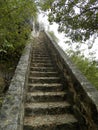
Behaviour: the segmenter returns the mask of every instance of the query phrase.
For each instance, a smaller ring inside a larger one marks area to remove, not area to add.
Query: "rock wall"
[[[87,126],[87,130],[98,130],[98,92],[87,80],[82,74],[70,60],[66,54],[65,53],[51,37],[47,32],[45,32],[47,44],[47,46],[51,55],[57,64],[59,68],[62,72],[67,83],[68,88],[71,93],[73,93],[69,97],[73,99],[73,102],[74,112],[80,122],[84,120],[84,121]]]
[[[9,87],[9,89],[6,95],[5,94],[5,98],[0,112],[0,130],[21,130],[23,129],[23,125],[24,109],[24,98],[25,94],[26,86],[27,81],[26,80],[28,76],[29,70],[30,60],[31,54],[32,44],[29,40],[29,42],[25,48],[23,54],[20,59],[19,63],[16,69],[15,74],[13,78]]]

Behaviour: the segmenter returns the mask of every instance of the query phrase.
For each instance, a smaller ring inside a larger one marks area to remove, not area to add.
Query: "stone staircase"
[[[58,69],[52,59],[48,51],[46,46],[42,40],[42,38],[38,38],[33,45],[33,49],[31,62],[29,78],[28,79],[28,83],[26,96],[25,103],[25,107],[24,116],[25,114],[24,121],[24,130],[80,130],[79,123],[73,113],[73,108],[71,103],[70,103],[68,98],[70,94],[68,90]]]

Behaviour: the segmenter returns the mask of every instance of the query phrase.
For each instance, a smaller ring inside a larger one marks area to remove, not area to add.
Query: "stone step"
[[[67,102],[43,102],[45,103],[42,102],[40,103],[26,103],[25,106],[25,116],[40,115],[42,115],[45,114],[43,115],[50,114],[48,115],[59,114],[72,113],[72,109],[71,105]]]
[[[32,56],[33,58],[33,56],[36,57],[51,57],[47,54],[41,54],[33,53]]]
[[[43,56],[37,57],[33,56],[32,59],[33,60],[37,60],[35,59],[40,60],[51,60],[50,57],[41,57]]]
[[[39,60],[40,61],[51,61],[51,59],[49,58],[45,58],[42,57],[38,58],[33,58],[30,60],[34,61],[38,60],[37,61]]]
[[[30,92],[41,91],[46,92],[59,91],[63,91],[63,85],[59,83],[60,84],[54,83],[49,84],[51,83],[47,84],[49,83],[46,84],[45,82],[44,84],[40,83],[35,83],[37,84],[28,84],[28,91]]]
[[[71,104],[69,103],[72,98],[70,98],[70,94],[67,89],[67,87],[65,91],[65,83],[62,82],[63,78],[62,80],[60,73],[56,67],[54,63],[49,55],[48,51],[45,45],[44,46],[44,42],[39,39],[33,47],[33,49],[30,67],[30,71],[28,80],[26,97],[24,107],[25,105],[24,114],[24,130],[79,130],[79,124],[75,117],[74,116],[73,108]]]
[[[47,50],[45,45],[42,45],[40,44],[35,47],[33,47],[33,54],[34,52],[37,53],[47,53]],[[43,49],[44,49],[44,50],[43,51]]]
[[[73,115],[69,114],[62,114],[60,115],[48,115],[34,116],[26,117],[24,120],[24,130],[79,130],[79,126],[77,121]]]
[[[61,83],[61,78],[59,77],[29,77],[29,83]]]
[[[37,77],[51,77],[49,76],[53,77],[57,77],[55,76],[59,75],[59,73],[55,71],[44,72],[36,71],[30,71],[30,76]]]
[[[35,62],[40,63],[52,63],[52,61],[51,60],[39,59],[41,60],[35,59],[36,60],[31,59],[32,64],[33,63],[37,63]]]
[[[36,52],[38,51],[32,53],[33,57],[34,55],[37,56],[35,55],[40,56],[48,56],[50,55],[46,52],[38,52],[40,51]]]
[[[34,58],[30,59],[33,61],[34,64],[34,61],[48,61],[46,62],[45,62],[46,64],[49,60],[50,61],[52,60],[48,58],[47,59],[45,58]],[[53,62],[51,62],[51,63],[52,63]]]
[[[41,62],[49,63],[53,62],[49,59],[32,59],[30,60],[34,63],[35,62]]]
[[[43,71],[47,72],[50,71],[54,71],[55,70],[54,67],[32,67],[31,65],[30,70],[33,71],[42,71],[43,73]]]
[[[43,45],[39,45],[34,48],[33,49],[33,53],[48,53],[48,52],[45,46],[44,45],[42,46]],[[44,49],[44,50],[43,51],[43,49]]]
[[[42,52],[43,53],[47,52],[46,49],[47,50],[46,46],[43,44],[44,45],[40,44],[37,45],[36,43],[36,45],[33,49],[35,50],[32,52],[39,52],[37,53]],[[44,48],[45,50],[43,50]],[[39,40],[39,42],[40,42],[40,41]]]
[[[49,58],[50,60],[50,56],[46,55],[34,55],[33,53],[32,58],[32,59],[35,58],[42,58],[45,59],[43,58],[48,59]]]
[[[52,63],[48,64],[50,63],[31,63],[31,66],[36,67],[53,67],[53,64]]]
[[[50,102],[63,101],[66,99],[67,99],[67,94],[64,92],[31,92],[33,93],[29,92],[28,92],[26,96],[26,102]]]

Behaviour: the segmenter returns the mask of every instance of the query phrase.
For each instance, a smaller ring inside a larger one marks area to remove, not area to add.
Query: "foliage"
[[[44,11],[45,10],[46,10],[51,8],[52,4],[54,1],[55,0],[40,0],[40,5]]]
[[[48,32],[54,41],[58,42],[59,40],[55,35],[53,31],[49,32]]]
[[[72,60],[81,71],[93,85],[98,89],[98,72],[97,63],[94,61],[90,61],[86,58],[85,58],[82,56],[77,56],[76,54],[72,54],[74,55],[71,55],[71,58]]]
[[[32,17],[36,17],[36,15],[37,9],[35,4],[33,0],[4,0],[0,0],[0,59],[8,59],[9,61],[9,58],[17,56],[18,57],[26,43],[26,41],[28,38],[29,34],[31,30],[29,22]]]
[[[93,34],[96,38],[97,37],[98,29],[98,1],[96,0],[86,0],[88,1],[80,0],[45,0],[44,4],[42,5],[42,9],[45,10],[49,10],[49,21],[52,22],[50,23],[55,22],[59,24],[59,31],[64,31],[66,36],[71,38],[74,41],[85,41],[91,37]]]

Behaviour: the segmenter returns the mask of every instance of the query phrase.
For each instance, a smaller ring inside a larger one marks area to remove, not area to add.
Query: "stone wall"
[[[70,60],[66,54],[65,53],[51,37],[47,32],[45,32],[47,44],[49,51],[53,58],[57,64],[59,68],[62,72],[67,83],[68,88],[71,93],[70,99],[72,96],[73,102],[74,112],[80,122],[81,122],[81,116],[87,126],[87,130],[98,130],[98,92],[87,80],[82,74]]]
[[[29,71],[30,59],[31,55],[32,43],[31,44],[30,40],[25,48],[23,53],[21,57],[15,72],[15,74],[13,78],[9,87],[9,89],[6,95],[5,96],[5,97],[2,107],[0,111],[0,130],[21,130],[23,129],[23,125],[24,109],[24,98],[26,87],[25,89],[26,85],[27,81],[26,82],[28,75]]]

